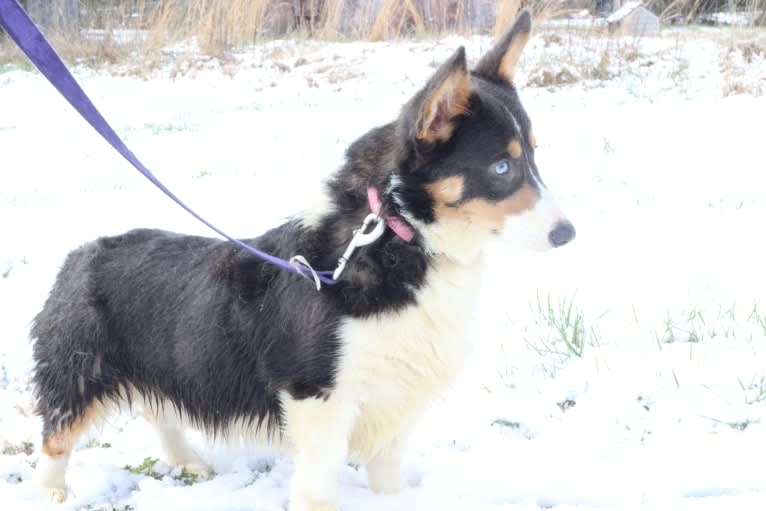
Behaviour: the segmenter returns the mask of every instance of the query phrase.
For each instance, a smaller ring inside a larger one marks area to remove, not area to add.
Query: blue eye
[[[507,173],[509,171],[510,167],[508,162],[504,160],[500,162],[498,162],[495,166],[495,171],[498,175],[502,175]]]

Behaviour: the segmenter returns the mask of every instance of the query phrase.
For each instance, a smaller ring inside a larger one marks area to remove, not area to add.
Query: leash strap
[[[107,122],[73,77],[62,60],[35,24],[16,0],[0,0],[0,25],[38,69],[87,122],[116,150],[134,167],[172,200],[194,217],[221,236],[254,255],[274,265],[308,278],[313,281],[317,279],[326,285],[334,285],[338,282],[331,277],[333,271],[314,271],[303,258],[293,263],[266,253],[228,235],[200,216],[168,189],[130,150]]]

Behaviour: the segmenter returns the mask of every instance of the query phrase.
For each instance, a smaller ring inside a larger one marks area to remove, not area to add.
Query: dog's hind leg
[[[63,502],[67,496],[67,492],[65,480],[66,471],[71,453],[79,438],[102,414],[103,407],[97,403],[90,403],[77,417],[72,417],[71,412],[63,412],[63,414],[45,414],[43,418],[44,423],[42,451],[37,463],[36,476],[43,490],[45,499],[55,502]]]
[[[63,501],[66,497],[65,474],[70,455],[79,437],[97,420],[104,418],[105,413],[120,397],[120,373],[110,361],[116,348],[108,333],[108,326],[105,320],[105,305],[107,301],[103,293],[96,290],[96,275],[90,270],[99,250],[97,243],[90,243],[69,254],[42,309],[34,319],[30,335],[35,340],[33,351],[35,366],[33,378],[37,403],[37,412],[43,420],[42,451],[37,468],[37,476],[47,497],[55,501]]]
[[[83,351],[88,348],[73,344],[68,346],[43,337],[38,339],[35,349],[36,364],[34,376],[37,411],[43,420],[42,450],[36,469],[37,478],[47,499],[57,502],[65,501],[67,495],[65,475],[71,453],[79,438],[96,422],[104,419],[113,402],[104,383],[104,366],[101,354]]]
[[[168,464],[180,467],[186,471],[207,479],[213,476],[214,472],[210,466],[206,464],[198,454],[189,444],[184,433],[182,423],[177,414],[171,410],[165,410],[163,405],[159,405],[159,410],[153,408],[144,410],[144,418],[154,426],[159,438],[164,454],[165,460]]]

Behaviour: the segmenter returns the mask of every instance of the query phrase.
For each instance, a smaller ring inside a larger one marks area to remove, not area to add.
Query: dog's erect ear
[[[503,80],[510,83],[513,79],[518,61],[524,48],[530,37],[532,25],[531,13],[528,9],[524,9],[517,16],[513,25],[506,33],[501,36],[495,45],[479,62],[474,68],[473,74],[492,81]]]
[[[429,81],[425,88],[414,98],[414,106],[417,110],[415,126],[415,138],[431,143],[445,142],[451,138],[456,125],[456,118],[466,113],[471,93],[470,82],[470,77],[467,69],[465,49],[461,46],[436,72]]]

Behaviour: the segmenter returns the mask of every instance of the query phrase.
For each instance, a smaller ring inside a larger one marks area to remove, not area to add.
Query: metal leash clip
[[[369,213],[364,220],[360,228],[354,231],[354,235],[346,250],[338,261],[338,265],[333,274],[333,279],[337,280],[344,270],[348,261],[356,249],[370,244],[379,239],[385,231],[385,221],[379,214]],[[370,232],[366,232],[373,222],[376,223]]]

